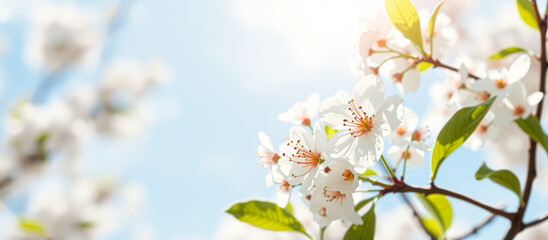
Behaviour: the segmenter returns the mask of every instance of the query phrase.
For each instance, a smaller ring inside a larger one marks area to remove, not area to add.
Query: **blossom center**
[[[403,75],[401,73],[397,73],[393,75],[393,78],[394,82],[399,83],[403,82],[402,81]]]
[[[342,174],[342,175],[344,179],[344,181],[352,181],[354,179],[354,175],[350,170],[346,169]]]
[[[396,128],[396,132],[399,136],[403,136],[406,132],[406,131],[405,127],[401,126],[399,126]]]
[[[410,159],[411,158],[411,154],[410,152],[406,150],[407,151],[403,151],[402,154],[401,159],[406,160]]]
[[[376,42],[379,48],[382,48],[386,46],[386,39],[378,39]]]
[[[326,208],[324,207],[320,209],[318,213],[320,216],[325,217],[326,217]]]
[[[326,197],[328,202],[339,201],[342,206],[343,201],[346,197],[347,196],[339,191],[337,191],[327,190],[325,187],[323,193],[325,197]]]
[[[490,94],[486,91],[479,91],[476,95],[476,99],[483,102],[484,101],[486,101],[490,96]]]
[[[412,141],[423,141],[430,136],[425,135],[429,133],[429,131],[428,127],[424,127],[426,128],[419,128],[415,130],[414,131],[412,134]]]
[[[503,89],[507,86],[507,82],[502,78],[498,78],[500,79],[496,79],[495,82],[495,86],[499,89]]]
[[[373,117],[376,115],[368,116],[367,114],[362,108],[362,106],[357,107],[354,102],[354,100],[352,100],[347,103],[351,106],[347,109],[351,112],[353,118],[349,120],[350,119],[343,119],[343,126],[349,127],[350,134],[355,137],[358,137],[370,132],[373,127]]]
[[[310,168],[306,172],[301,175],[297,176],[292,174],[293,177],[298,177],[303,176],[309,173],[313,169],[317,167],[321,159],[321,153],[316,152],[306,148],[299,140],[295,141],[291,140],[287,145],[289,146],[293,146],[293,150],[295,150],[290,157],[290,161],[291,161],[297,164],[302,165],[307,168]],[[286,157],[286,152],[282,154]]]
[[[303,117],[302,124],[302,125],[309,126],[310,126],[311,120],[310,122],[310,118],[306,117],[304,119]]]
[[[263,152],[260,154],[258,154],[261,161],[263,165],[261,166],[264,167],[269,166],[273,164],[277,164],[280,157],[277,153],[273,152]]]
[[[514,111],[514,115],[516,116],[520,116],[524,114],[525,110],[526,109],[522,106],[520,105],[516,105],[518,106],[515,106]]]
[[[290,185],[287,181],[283,180],[282,182],[278,182],[278,186],[280,190],[281,191],[285,192],[289,192],[289,189]]]
[[[482,124],[481,124],[477,127],[476,131],[478,134],[482,134],[486,133],[488,127],[486,125]]]

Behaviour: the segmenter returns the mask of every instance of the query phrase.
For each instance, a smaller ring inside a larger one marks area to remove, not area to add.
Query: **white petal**
[[[309,118],[310,119],[311,119],[315,116],[318,111],[320,102],[320,97],[318,93],[312,93],[307,99],[306,107],[307,109],[307,114]]]
[[[290,196],[291,192],[291,186],[289,191],[281,191],[283,190],[277,191],[277,198],[276,196],[277,201],[277,205],[282,208],[285,208],[289,201]]]
[[[383,129],[383,136],[386,136],[396,129],[400,124],[403,118],[404,112],[403,103],[403,99],[397,95],[392,95],[383,101],[381,106],[377,112],[378,115],[382,115],[387,121],[390,128],[385,131]]]
[[[313,137],[312,133],[311,133],[302,127],[300,127],[296,126],[291,128],[289,133],[289,137],[292,141],[296,142],[300,140],[300,142],[303,146],[309,150],[315,151],[314,147],[315,145],[314,137]]]
[[[420,74],[418,70],[416,69],[412,69],[408,71],[407,71],[403,76],[401,84],[404,90],[403,94],[407,93],[408,92],[416,92],[419,86],[420,82]]]
[[[259,132],[258,135],[260,142],[265,148],[272,152],[275,152],[274,148],[268,136],[263,132]]]
[[[535,106],[541,101],[543,97],[543,93],[541,92],[535,92],[527,97],[527,101],[530,106]]]
[[[314,140],[314,147],[315,151],[323,153],[324,150],[328,140],[327,137],[325,130],[320,123],[321,122],[317,122],[314,126],[313,130]]]
[[[530,66],[530,56],[526,54],[523,54],[518,57],[510,67],[507,74],[507,79],[509,84],[511,84],[520,80],[526,75],[529,70]]]
[[[352,92],[352,97],[355,101],[358,106],[363,106],[365,113],[375,112],[379,107],[384,97],[384,86],[382,80],[378,76],[374,75],[367,75],[359,80]]]
[[[339,130],[345,127],[343,125],[343,119],[352,119],[351,113],[347,110],[348,106],[348,102],[350,99],[348,95],[344,92],[339,92],[334,96],[326,99],[320,104],[319,113],[320,120],[325,124],[335,129]]]

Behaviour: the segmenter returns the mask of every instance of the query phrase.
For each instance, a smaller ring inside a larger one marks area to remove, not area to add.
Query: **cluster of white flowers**
[[[402,94],[416,91],[419,86],[421,72],[433,66],[446,68],[448,79],[442,83],[435,84],[431,92],[436,111],[441,112],[443,116],[450,116],[458,109],[481,104],[491,98],[496,97],[490,109],[466,144],[475,151],[481,148],[487,140],[496,141],[501,129],[517,119],[529,117],[543,97],[542,92],[528,93],[522,80],[529,71],[532,57],[528,54],[519,54],[508,68],[488,69],[485,64],[463,57],[456,57],[457,69],[444,64],[439,60],[458,40],[457,30],[452,24],[450,18],[442,13],[438,14],[436,23],[430,32],[426,23],[421,26],[423,47],[415,45],[391,25],[384,11],[379,11],[374,17],[360,21],[362,31],[356,46],[356,54],[350,68],[359,80],[350,94],[342,91],[322,101],[317,93],[313,94],[304,102],[297,102],[286,112],[279,115],[279,120],[296,125],[289,132],[289,139],[281,144],[278,152],[264,132],[259,133],[260,144],[258,151],[262,166],[269,168],[266,186],[277,184],[277,203],[281,208],[287,205],[293,188],[299,187],[299,192],[321,228],[340,218],[345,224],[361,224],[362,220],[355,210],[353,205],[361,174],[377,163],[385,150],[385,138],[390,139],[391,146],[386,153],[397,164],[404,162],[416,168],[424,162],[425,151],[430,151],[430,145],[425,141],[430,133],[429,127],[419,127],[419,117],[415,112],[403,106],[403,99],[396,95],[385,97],[382,76],[392,80]],[[428,22],[429,13],[423,10],[418,13],[421,23]],[[318,112],[318,121],[312,122]],[[438,123],[447,123],[448,117]],[[403,180],[393,179],[396,184]]]

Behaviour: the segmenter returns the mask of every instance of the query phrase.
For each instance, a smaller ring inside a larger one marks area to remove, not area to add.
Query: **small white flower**
[[[351,164],[345,160],[341,159],[328,160],[322,165],[322,169],[318,174],[314,188],[311,193],[306,197],[310,199],[310,209],[314,214],[314,219],[318,222],[321,227],[327,226],[332,221],[339,219],[347,223],[362,224],[361,218],[354,210],[353,198],[352,194],[358,186],[358,177]]]
[[[424,151],[421,150],[412,146],[403,146],[393,145],[388,151],[388,155],[391,159],[396,161],[397,163],[403,160],[406,160],[409,164],[409,165],[413,167],[417,167],[421,166],[424,162]]]
[[[307,102],[298,102],[292,105],[292,106],[287,112],[281,113],[278,117],[279,120],[282,121],[297,125],[301,124],[307,126],[311,126],[311,120],[316,114],[318,110],[320,99],[319,94],[315,93],[307,97]]]
[[[499,135],[500,127],[494,124],[495,114],[490,110],[484,118],[474,132],[467,141],[466,144],[470,146],[471,150],[477,151],[484,145],[487,140],[496,141]]]
[[[333,157],[347,156],[350,162],[355,166],[357,171],[365,171],[366,168],[375,164],[378,160],[384,148],[383,138],[391,133],[400,124],[403,117],[403,108],[402,104],[403,100],[399,96],[395,95],[384,99],[384,87],[382,81],[379,77],[373,75],[369,75],[358,81],[352,92],[352,97],[342,91],[333,97],[327,99],[321,104],[319,113],[321,121],[339,131],[333,135],[329,141],[333,146]]]
[[[510,91],[513,84],[519,81],[526,75],[529,70],[530,64],[530,56],[523,54],[518,57],[512,64],[509,69],[503,68],[498,70],[494,70],[488,71],[488,77],[484,79],[479,80],[472,84],[471,83],[471,88],[477,91],[476,96],[479,103],[483,102],[492,96],[497,96],[498,101],[501,101],[508,93]]]
[[[277,195],[276,199],[277,205],[283,208],[288,204],[291,192],[292,186],[286,179],[288,178],[281,172],[279,165],[275,165],[273,166],[272,167],[272,175],[274,180],[276,184],[276,189]]]
[[[506,107],[497,108],[496,114],[497,118],[500,118],[502,123],[499,125],[504,125],[504,123],[508,123],[516,119],[521,118],[527,118],[533,111],[536,105],[542,100],[543,96],[543,92],[535,92],[528,96],[523,82],[517,82],[514,86],[510,91],[505,99],[503,99],[503,102]]]
[[[409,108],[404,108],[404,114],[402,122],[388,137],[391,139],[391,143],[395,145],[401,146],[405,146],[410,145],[423,151],[428,150],[430,146],[425,142],[426,138],[427,138],[428,128],[417,128],[418,122],[418,115]]]
[[[261,167],[268,167],[269,169],[268,173],[266,177],[266,181],[267,187],[273,185],[272,165],[277,164],[280,157],[274,148],[271,142],[269,137],[263,132],[259,132],[258,135],[261,145],[258,146],[257,151],[257,155],[260,157]]]
[[[290,130],[289,141],[280,147],[283,156],[279,162],[282,171],[287,177],[288,182],[292,185],[302,184],[301,188],[301,192],[307,192],[313,183],[313,181],[322,158],[325,158],[328,140],[326,132],[319,122],[314,125],[313,134],[301,127],[294,127]]]

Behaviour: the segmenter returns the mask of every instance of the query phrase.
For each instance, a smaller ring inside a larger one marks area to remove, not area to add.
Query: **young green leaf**
[[[425,208],[426,208],[436,222],[438,223],[441,230],[441,235],[450,227],[452,220],[452,211],[451,206],[445,195],[439,194],[431,194],[425,197],[424,194],[417,193],[416,195]]]
[[[534,140],[538,143],[542,145],[544,149],[548,152],[548,137],[543,130],[537,118],[533,116],[530,116],[526,119],[519,119],[515,120],[515,121],[522,130],[526,133]]]
[[[523,21],[529,26],[533,28],[538,30],[538,25],[537,20],[533,11],[533,7],[530,1],[528,0],[516,0],[519,13]]]
[[[463,144],[466,139],[472,134],[488,112],[496,97],[492,97],[479,105],[470,107],[463,108],[456,112],[440,131],[433,149],[431,161],[431,178],[432,182],[436,178],[437,172],[442,162],[454,151]]]
[[[475,176],[477,180],[482,180],[488,178],[494,182],[512,191],[512,192],[516,193],[521,203],[521,188],[519,180],[512,172],[508,170],[504,170],[494,171],[487,167],[484,162],[481,167],[477,171]]]
[[[439,223],[431,217],[421,217],[421,221],[426,231],[427,231],[431,234],[436,238],[440,238],[442,235],[442,230]]]
[[[417,65],[418,70],[422,73],[423,72],[427,70],[432,66],[433,66],[433,64],[426,62],[419,62]]]
[[[293,210],[292,206],[288,201],[288,203],[284,209],[286,211],[291,214],[293,214]]]
[[[385,7],[389,18],[393,25],[408,39],[415,45],[420,52],[424,54],[423,43],[420,24],[419,17],[416,10],[412,4],[409,0],[385,0]]]
[[[366,205],[373,200],[379,196],[375,196],[361,201],[357,204],[356,203],[355,210],[357,212]]]
[[[264,229],[278,231],[294,231],[302,233],[309,237],[302,225],[292,214],[273,203],[261,201],[247,201],[249,202],[237,203],[230,207],[226,212],[234,216],[239,220]]]
[[[490,56],[489,55],[489,59],[501,59],[515,53],[524,53],[528,54],[533,57],[536,55],[532,52],[532,51],[517,47],[509,47],[499,51],[499,52]]]
[[[46,229],[40,221],[32,219],[24,218],[20,218],[18,224],[20,229],[25,233],[33,235],[38,236],[44,239],[48,239],[48,234]]]
[[[431,55],[433,51],[433,39],[435,23],[438,13],[441,7],[445,2],[445,0],[444,0],[437,5],[429,21],[429,35],[430,51]]]
[[[327,138],[329,139],[338,131],[334,129],[333,129],[326,125],[325,127],[326,135],[327,133]]]
[[[376,219],[374,211],[375,205],[374,203],[365,215],[362,216],[363,225],[352,225],[347,231],[344,237],[344,240],[362,239],[363,240],[372,240],[374,239],[375,231],[375,223]]]

